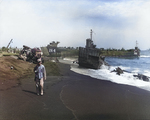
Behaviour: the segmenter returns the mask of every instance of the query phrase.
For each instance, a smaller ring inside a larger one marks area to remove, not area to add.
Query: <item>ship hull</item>
[[[101,58],[100,55],[100,51],[98,49],[88,48],[84,48],[80,47],[79,50],[79,56],[78,60],[79,66],[93,69],[99,69],[101,66],[102,64],[103,66],[104,62]]]

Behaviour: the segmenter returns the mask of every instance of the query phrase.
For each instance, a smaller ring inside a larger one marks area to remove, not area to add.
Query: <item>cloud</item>
[[[15,39],[12,46],[22,47],[23,44],[33,47],[38,46],[43,46],[47,45],[50,41],[60,41],[60,46],[72,46],[76,47],[81,46],[85,46],[85,39],[90,37],[90,29],[93,29],[94,33],[93,38],[98,47],[110,48],[130,48],[135,46],[135,41],[137,40],[139,41],[139,45],[142,49],[149,48],[148,44],[150,44],[149,39],[150,36],[148,32],[150,29],[150,14],[149,16],[150,8],[150,2],[145,0],[111,0],[96,0],[92,1],[88,0],[70,0],[55,0],[57,1],[49,0],[27,0],[29,1],[23,0],[5,0],[0,3],[0,47],[7,45],[11,38]]]

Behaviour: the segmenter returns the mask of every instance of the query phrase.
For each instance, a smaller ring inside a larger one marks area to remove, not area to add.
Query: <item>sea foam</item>
[[[113,83],[122,84],[138,87],[142,89],[144,89],[150,91],[150,82],[146,82],[135,77],[132,75],[137,75],[138,69],[130,73],[126,72],[123,73],[125,74],[118,75],[114,72],[110,72],[116,68],[113,66],[108,69],[108,67],[106,66],[102,66],[102,68],[97,70],[91,69],[81,68],[76,65],[72,65],[71,70],[77,73],[90,76],[94,78],[96,78],[100,80],[105,80],[113,82]],[[122,69],[127,70],[131,68],[127,67],[118,66]],[[150,72],[150,71],[145,71],[145,75],[149,74]]]
[[[101,69],[96,70],[92,69],[88,69],[79,67],[77,64],[72,64],[71,69],[71,70],[80,74],[91,76],[91,77],[96,78],[100,80],[105,80],[113,82],[119,84],[123,84],[138,87],[142,89],[144,89],[150,91],[150,82],[148,82],[141,80],[140,79],[133,76],[134,75],[142,74],[148,76],[146,77],[150,77],[150,51],[141,51],[141,55],[139,58],[131,59],[124,59],[120,58],[106,57],[105,60],[110,66],[109,67],[104,65],[101,66]],[[114,72],[110,72],[117,68],[118,67],[119,67],[123,70],[128,71],[123,73],[125,74],[118,75]]]

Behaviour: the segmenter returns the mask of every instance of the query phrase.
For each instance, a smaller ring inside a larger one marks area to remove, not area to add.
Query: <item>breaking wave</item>
[[[101,68],[101,69],[96,70],[92,69],[81,68],[77,65],[74,65],[74,63],[71,67],[71,70],[80,74],[87,75],[97,79],[110,81],[118,84],[122,84],[134,86],[143,89],[150,91],[150,82],[147,82],[139,79],[133,76],[134,75],[142,74],[147,76],[150,77],[150,59],[149,61],[150,54],[142,54],[139,59],[128,59],[110,58],[106,58],[106,62],[112,66],[108,67],[103,65]],[[123,70],[128,71],[123,73],[125,74],[118,75],[114,72],[110,72],[113,70],[118,67],[119,67]]]

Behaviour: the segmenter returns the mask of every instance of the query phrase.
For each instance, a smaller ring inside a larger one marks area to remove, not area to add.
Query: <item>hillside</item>
[[[30,76],[33,72],[33,67],[36,65],[20,60],[18,60],[9,56],[5,57],[0,57],[0,82],[1,86],[0,88],[1,90],[7,88],[11,88],[9,87],[15,86],[19,84],[20,84],[19,79],[21,79],[21,78]]]
[[[33,81],[34,79],[34,75],[33,68],[37,65],[32,63],[31,63],[21,60],[16,59],[16,57],[14,56],[2,56],[4,57],[0,57],[0,90],[10,89],[8,88],[19,86],[17,85],[21,84],[21,79],[24,78],[33,77]],[[53,62],[50,61],[52,60],[45,60],[45,62],[43,63],[46,69],[47,76],[60,76],[61,74],[60,70],[59,63]]]

